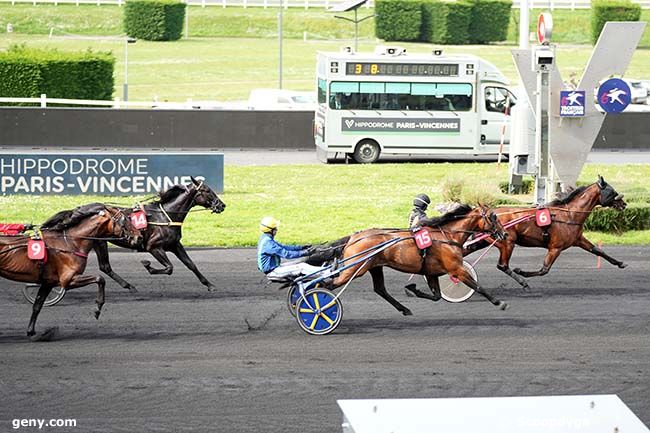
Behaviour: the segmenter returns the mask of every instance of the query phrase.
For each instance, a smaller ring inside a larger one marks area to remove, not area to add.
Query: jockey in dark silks
[[[309,255],[311,251],[311,245],[285,245],[281,244],[274,239],[276,233],[279,226],[279,221],[272,217],[266,217],[261,220],[260,227],[262,234],[258,242],[257,261],[259,270],[270,277],[283,278],[309,274],[321,270],[322,268],[310,265],[304,262],[293,262],[281,265],[281,258],[290,259],[294,259],[304,257]]]
[[[413,204],[414,208],[412,209],[409,215],[408,222],[409,228],[419,227],[419,221],[423,218],[427,218],[426,211],[427,208],[430,203],[430,198],[425,194],[419,194],[413,199]]]

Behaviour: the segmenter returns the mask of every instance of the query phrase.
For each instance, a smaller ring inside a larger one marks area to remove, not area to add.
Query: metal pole
[[[282,26],[283,22],[283,0],[280,0],[280,6],[278,24],[278,30],[279,52],[279,70],[278,74],[279,78],[279,82],[278,84],[280,90],[283,86],[282,80],[283,64],[282,66],[283,54],[282,50],[283,46],[283,30]]]
[[[126,37],[125,40],[125,67],[124,65],[125,71],[125,78],[123,86],[123,99],[125,102],[128,101],[128,37]]]
[[[354,21],[355,25],[355,52],[358,52],[358,23],[359,23],[357,18],[358,12],[358,8],[355,8],[354,11],[355,17]]]
[[[520,8],[519,31],[519,49],[529,49],[529,0],[520,0]],[[525,91],[522,85],[521,89]]]

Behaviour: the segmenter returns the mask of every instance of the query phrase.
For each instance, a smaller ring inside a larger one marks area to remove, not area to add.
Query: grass
[[[191,7],[189,13],[191,38],[173,42],[138,42],[129,46],[129,94],[131,100],[153,100],[183,101],[188,100],[246,100],[252,88],[277,87],[279,78],[276,9],[247,8]],[[90,47],[96,50],[112,51],[116,58],[115,81],[115,96],[121,96],[124,79],[124,41],[112,39],[78,39],[46,37],[51,27],[55,28],[54,36],[63,36],[67,33],[81,35],[120,35],[122,9],[116,6],[72,5],[14,5],[3,3],[0,7],[0,28],[5,28],[8,21],[14,25],[14,34],[0,33],[0,50],[14,43],[25,43],[30,46],[58,48],[64,50],[84,50]],[[353,27],[322,9],[289,9],[284,16],[283,87],[299,90],[313,90],[316,51],[337,51],[341,45],[348,44]],[[573,44],[589,42],[589,10],[568,11],[559,10],[554,13],[554,40],[566,44],[558,48],[558,63],[565,79],[580,75],[591,54],[591,45],[577,46]],[[445,46],[445,52],[476,54],[497,65],[513,83],[519,81],[510,53],[512,46],[500,44],[488,46]],[[650,56],[646,49],[637,49],[626,75],[637,78],[650,78]],[[360,27],[360,50],[369,51],[375,47],[373,20],[366,20]],[[399,43],[412,52],[430,52],[432,44]],[[514,19],[510,27],[510,43],[515,41],[516,24]],[[642,46],[650,47],[650,30],[645,31]],[[650,19],[650,11],[644,10],[642,19]],[[305,31],[309,34],[306,41],[302,39]]]
[[[405,227],[413,195],[424,192],[430,195],[434,204],[442,201],[442,186],[448,178],[464,178],[464,188],[471,191],[485,184],[496,185],[507,178],[507,166],[503,165],[498,170],[495,163],[429,163],[421,164],[265,166],[261,167],[226,166],[225,179],[226,192],[220,197],[227,203],[227,211],[219,215],[202,212],[190,213],[184,227],[184,244],[192,246],[217,246],[230,247],[255,245],[258,237],[258,223],[263,216],[272,215],[282,221],[279,240],[289,243],[313,243],[333,240],[359,230],[372,227]],[[0,198],[3,222],[41,222],[59,210],[94,201],[117,201],[131,206],[136,198],[61,196],[11,196]],[[647,197],[646,179],[650,176],[650,165],[590,165],[586,166],[580,180],[591,184],[599,173],[620,192],[632,197]],[[589,233],[588,237],[595,242],[601,241],[605,244],[650,244],[650,230],[613,235],[600,233]]]

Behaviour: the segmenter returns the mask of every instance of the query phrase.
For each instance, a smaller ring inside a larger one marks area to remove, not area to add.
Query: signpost
[[[625,81],[617,78],[611,78],[601,84],[597,92],[597,98],[599,106],[607,113],[621,113],[631,102],[631,90]]]

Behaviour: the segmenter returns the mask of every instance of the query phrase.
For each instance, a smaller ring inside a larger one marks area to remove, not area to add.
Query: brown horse
[[[405,315],[412,315],[411,311],[387,293],[384,282],[383,267],[387,266],[401,272],[424,275],[432,294],[421,292],[413,286],[409,288],[416,296],[436,301],[441,298],[438,277],[447,274],[459,279],[485,297],[492,303],[502,309],[506,309],[508,304],[492,297],[472,277],[463,266],[462,245],[472,233],[488,233],[500,240],[506,234],[493,211],[483,205],[473,209],[466,205],[462,205],[441,217],[421,220],[420,224],[426,229],[433,244],[426,249],[426,255],[422,255],[416,244],[413,234],[410,230],[387,229],[371,229],[362,231],[350,236],[342,251],[342,261],[354,256],[362,258],[372,254],[372,249],[385,242],[389,247],[376,249],[372,257],[342,271],[331,283],[334,288],[342,286],[352,279],[360,277],[368,271],[372,276],[374,291]]]
[[[127,239],[135,243],[139,242],[140,233],[132,227],[129,221],[119,209],[94,203],[68,211],[59,212],[42,225],[42,239],[45,244],[47,255],[45,260],[30,260],[27,254],[28,236],[0,237],[0,276],[15,281],[40,284],[27,332],[28,337],[35,334],[35,324],[43,304],[53,287],[59,286],[67,290],[78,288],[93,283],[98,284],[95,317],[99,318],[105,299],[105,281],[102,276],[84,275],[88,254],[96,239],[113,238]]]
[[[623,196],[618,193],[599,175],[597,183],[575,189],[567,197],[549,202],[542,207],[550,210],[551,224],[544,227],[537,226],[535,215],[538,208],[503,207],[496,209],[500,222],[505,226],[516,220],[522,220],[506,229],[508,234],[507,239],[495,243],[500,253],[497,268],[513,278],[525,288],[530,288],[523,277],[541,276],[547,273],[562,251],[572,246],[576,246],[596,255],[621,268],[626,268],[626,264],[608,255],[583,236],[583,224],[596,205],[622,210],[626,207]],[[542,268],[538,271],[524,271],[518,268],[511,270],[509,264],[515,244],[526,247],[539,247],[548,249]],[[490,245],[489,239],[472,245],[464,250],[464,256]]]

